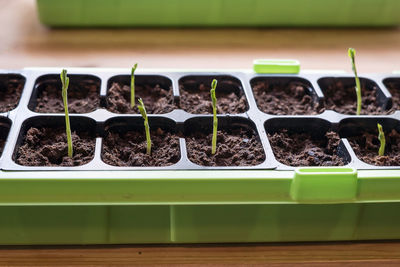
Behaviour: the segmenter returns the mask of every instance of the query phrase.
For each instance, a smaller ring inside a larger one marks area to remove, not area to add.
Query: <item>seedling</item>
[[[63,69],[60,75],[61,80],[62,84],[62,92],[63,102],[65,113],[66,133],[67,137],[68,153],[68,157],[72,158],[73,154],[72,136],[71,135],[70,123],[69,116],[68,107],[67,92],[69,84],[69,79],[67,76],[67,70]]]
[[[137,101],[139,102],[138,108],[144,120],[145,132],[146,136],[147,148],[147,154],[150,155],[151,155],[151,144],[150,131],[147,114],[144,104],[141,98]]]
[[[135,105],[135,76],[134,74],[137,67],[137,62],[131,70],[131,107],[132,109]]]
[[[382,127],[382,125],[378,123],[377,125],[379,134],[378,133],[378,138],[380,142],[380,146],[378,154],[380,155],[378,156],[382,156],[384,155],[386,140],[385,142],[385,137]]]
[[[356,86],[355,88],[357,96],[357,108],[356,115],[360,115],[362,102],[361,93],[361,89],[359,77],[358,78],[355,62],[355,54],[356,52],[354,48],[349,48],[348,50],[348,54],[351,59],[352,67],[353,72],[355,76],[355,80]]]
[[[213,127],[212,146],[212,154],[214,155],[216,152],[217,134],[218,123],[217,112],[217,105],[216,92],[215,94],[217,84],[217,80],[215,79],[213,79],[210,92],[212,101],[213,115]]]

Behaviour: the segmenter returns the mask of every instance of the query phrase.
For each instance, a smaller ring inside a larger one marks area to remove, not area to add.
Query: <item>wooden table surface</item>
[[[20,68],[28,66],[55,66],[64,67],[68,66],[111,67],[130,67],[134,62],[138,62],[142,68],[251,68],[253,59],[258,58],[292,58],[300,60],[304,69],[335,69],[351,71],[347,50],[349,46],[357,49],[357,65],[359,72],[390,72],[396,69],[400,71],[400,32],[399,28],[379,29],[249,29],[104,29],[50,29],[43,26],[38,22],[34,0],[0,0],[0,68]]]
[[[351,71],[347,51],[347,47],[355,47],[357,51],[357,60],[359,72],[389,72],[400,69],[400,28],[379,29],[222,29],[50,29],[40,25],[37,18],[34,0],[0,0],[0,68],[9,69],[31,66],[122,67],[130,67],[134,62],[138,62],[142,68],[251,68],[252,60],[256,58],[294,58],[300,60],[304,69],[331,69]],[[395,266],[400,266],[400,242],[396,241],[365,242],[301,243],[278,244],[184,245],[162,246],[158,245],[114,246],[78,246],[14,247],[6,246],[0,247],[0,266],[66,266],[70,265],[91,266],[172,265],[205,265],[209,266],[232,265],[262,265],[268,263],[275,265],[291,265],[296,263],[302,266],[318,266],[324,264],[331,266],[352,266],[360,264]]]

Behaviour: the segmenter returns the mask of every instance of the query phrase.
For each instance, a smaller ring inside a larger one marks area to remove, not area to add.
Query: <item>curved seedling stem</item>
[[[131,107],[132,109],[135,105],[135,76],[134,74],[138,64],[136,63],[132,69],[131,70],[131,86],[130,84],[131,90]]]
[[[60,75],[61,80],[62,84],[62,92],[63,102],[65,113],[66,133],[67,137],[68,153],[68,157],[72,158],[73,156],[73,149],[71,132],[69,116],[68,108],[68,104],[67,93],[69,85],[69,79],[67,76],[67,70],[63,69]]]
[[[378,133],[378,138],[380,142],[380,146],[378,154],[380,155],[378,156],[383,156],[385,151],[385,144],[386,144],[384,132],[381,124],[378,123],[377,125],[379,134]]]
[[[215,79],[213,79],[210,92],[212,101],[213,115],[213,127],[212,146],[212,154],[214,155],[216,152],[217,134],[218,125],[217,110],[217,102],[216,95],[215,90],[216,92],[217,80]]]
[[[355,76],[355,80],[356,86],[355,88],[357,97],[357,108],[356,115],[360,115],[362,102],[361,91],[360,81],[358,76],[357,73],[355,62],[355,54],[356,52],[354,48],[349,48],[348,50],[348,54],[351,59],[352,67],[353,72]]]
[[[137,101],[139,102],[138,108],[144,120],[145,132],[146,136],[147,148],[147,154],[150,155],[151,155],[151,144],[150,131],[147,114],[144,104],[141,98]]]

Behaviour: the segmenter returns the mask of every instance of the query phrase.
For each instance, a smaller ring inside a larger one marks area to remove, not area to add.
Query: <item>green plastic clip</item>
[[[253,63],[253,68],[256,73],[263,74],[296,74],[300,72],[300,63],[298,60],[278,59],[256,59]]]
[[[298,202],[319,203],[338,203],[351,201],[356,199],[357,193],[357,172],[355,168],[341,167],[311,167],[307,168],[299,168],[295,169],[294,178],[291,185],[290,192],[292,199]]]

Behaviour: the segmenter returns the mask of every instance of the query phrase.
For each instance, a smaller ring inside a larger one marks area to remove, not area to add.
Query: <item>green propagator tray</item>
[[[394,26],[400,24],[400,2],[396,0],[268,0],[216,0],[145,0],[71,0],[67,1],[57,0],[37,0],[38,11],[41,22],[50,26],[72,26],[76,27],[87,26],[182,26]]]
[[[68,68],[71,90],[76,85],[86,86],[83,81],[90,84],[99,97],[98,107],[87,113],[70,113],[72,131],[85,126],[94,131],[95,145],[92,159],[87,164],[69,167],[20,165],[18,149],[23,146],[29,127],[55,127],[62,124],[64,119],[62,112],[51,112],[38,109],[43,92],[52,86],[60,88],[59,75],[61,68],[34,68],[17,71],[0,70],[0,88],[18,89],[23,92],[15,105],[10,105],[0,115],[1,137],[5,144],[0,159],[0,244],[94,244],[248,242],[313,241],[392,239],[400,239],[400,166],[376,166],[362,161],[349,140],[363,131],[371,131],[379,121],[387,133],[393,130],[400,131],[400,112],[395,104],[397,100],[394,90],[400,90],[400,75],[370,74],[360,75],[364,91],[374,90],[377,97],[376,104],[383,113],[379,115],[356,115],[340,113],[326,107],[312,114],[275,114],[265,111],[261,105],[255,89],[258,84],[269,84],[280,91],[291,84],[304,89],[306,97],[315,103],[325,103],[328,96],[326,90],[328,82],[343,83],[353,88],[354,80],[350,74],[299,72],[296,61],[271,62],[258,60],[255,65],[256,72],[247,70],[227,71],[220,70],[194,71],[138,70],[136,76],[137,86],[163,87],[172,93],[176,108],[165,113],[149,114],[150,127],[157,125],[168,130],[180,132],[178,161],[169,166],[118,166],[104,162],[104,142],[110,129],[128,127],[144,130],[140,114],[110,112],[107,96],[114,83],[129,84],[130,69]],[[227,91],[245,98],[246,108],[243,112],[219,113],[219,128],[243,127],[255,135],[265,155],[260,163],[254,166],[202,166],[193,162],[186,144],[191,131],[210,131],[212,114],[196,114],[183,109],[183,91],[188,87],[197,90],[211,83],[212,78],[218,79],[217,92]],[[292,166],[281,162],[270,137],[284,128],[293,133],[313,133],[319,138],[329,131],[339,133],[340,142],[334,156],[341,159],[342,166]],[[270,65],[279,65],[277,71]]]

